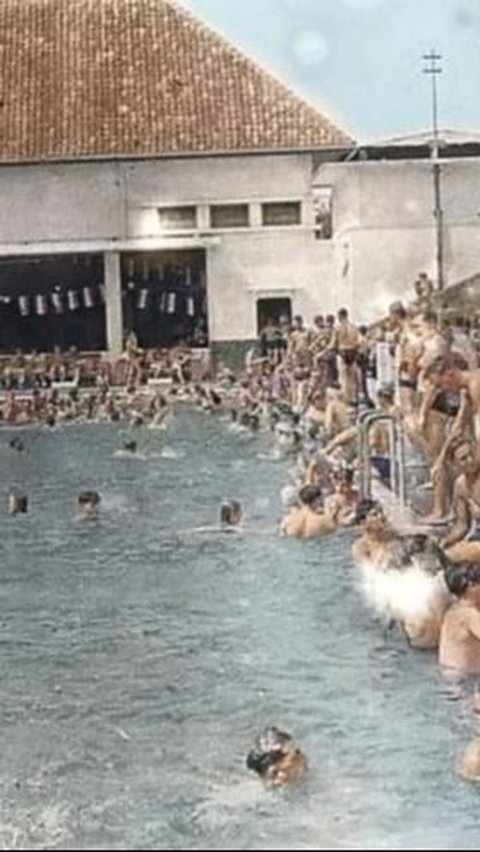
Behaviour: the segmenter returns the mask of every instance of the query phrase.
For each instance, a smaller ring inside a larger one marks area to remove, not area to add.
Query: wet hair
[[[27,495],[19,494],[15,492],[11,492],[9,496],[10,512],[13,514],[26,514],[28,510],[28,499]]]
[[[100,502],[101,498],[98,492],[94,491],[82,491],[78,496],[78,503],[83,506],[87,505],[91,505],[98,506]]]
[[[471,586],[480,585],[480,565],[469,563],[461,563],[459,564],[453,564],[448,566],[445,572],[445,578],[447,586],[450,592],[457,597],[461,597]]]
[[[370,512],[376,509],[383,511],[381,504],[373,499],[366,498],[361,500],[358,504],[356,511],[355,518],[355,524],[358,525],[362,524],[366,519]]]
[[[389,313],[399,317],[405,319],[407,315],[407,311],[401,302],[393,302],[389,307]]]
[[[128,441],[124,442],[124,449],[129,452],[136,452],[138,446],[137,442],[132,440],[133,441]]]
[[[321,488],[317,486],[313,485],[306,485],[301,488],[299,494],[299,498],[301,503],[307,506],[311,506],[315,503],[323,499],[323,494]]]
[[[256,738],[254,747],[249,753],[246,760],[247,768],[255,772],[260,775],[264,775],[271,767],[275,765],[283,759],[285,746],[290,745],[293,741],[291,736],[287,733],[280,730],[276,727],[270,727],[265,729],[261,735]]]
[[[16,450],[20,452],[24,450],[26,448],[25,447],[22,441],[19,437],[14,437],[14,438],[10,440],[9,445],[10,448]]]
[[[235,525],[234,517],[239,515],[242,511],[242,507],[240,502],[236,500],[225,501],[221,506],[220,513],[220,523],[228,525]]]

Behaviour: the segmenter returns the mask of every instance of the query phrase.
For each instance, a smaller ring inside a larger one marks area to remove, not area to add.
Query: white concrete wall
[[[435,281],[437,276],[432,164],[428,161],[392,162],[379,161],[325,165],[317,172],[315,183],[333,185],[334,233],[334,253],[336,260],[336,284],[349,294],[354,314],[358,320],[367,321],[377,319],[393,299],[402,298],[406,300],[412,297],[412,286],[419,272],[427,271]],[[441,182],[444,217],[444,263],[446,284],[452,284],[480,271],[480,160],[475,159],[442,162]]]
[[[251,339],[256,336],[256,300],[270,296],[291,296],[293,310],[311,319],[314,314],[333,306],[334,260],[333,243],[322,243],[314,239],[311,191],[312,175],[312,156],[307,154],[158,160],[154,161],[102,162],[0,167],[0,255],[62,251],[156,249],[181,247],[175,232],[162,233],[157,210],[162,205],[195,204],[200,212],[199,232],[187,240],[189,247],[207,237],[208,289],[211,337],[215,340]],[[208,203],[236,201],[250,203],[253,227],[240,231],[209,232],[215,239],[208,239]],[[275,200],[302,201],[303,226],[283,228],[261,228],[260,203]]]

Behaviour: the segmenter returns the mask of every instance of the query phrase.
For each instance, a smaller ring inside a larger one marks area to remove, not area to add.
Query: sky
[[[430,78],[423,74],[422,56],[435,47],[443,56],[443,73],[439,80],[439,123],[442,128],[480,131],[480,0],[180,0],[190,10],[312,103],[360,141],[375,140],[428,129],[432,121]]]

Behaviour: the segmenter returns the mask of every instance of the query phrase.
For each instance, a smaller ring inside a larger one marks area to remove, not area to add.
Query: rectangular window
[[[224,228],[244,228],[249,226],[249,208],[247,204],[232,204],[228,205],[212,205],[210,208],[210,227],[219,229]]]
[[[262,204],[262,222],[263,226],[289,226],[301,224],[301,202],[272,202]]]
[[[194,206],[177,206],[173,207],[162,207],[158,208],[158,212],[160,227],[165,230],[191,230],[197,228],[197,208]]]
[[[332,186],[319,186],[314,188],[313,195],[315,218],[315,238],[327,240],[332,238],[333,231],[332,212]]]

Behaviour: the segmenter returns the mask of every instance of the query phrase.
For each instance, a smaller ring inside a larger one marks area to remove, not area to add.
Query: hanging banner
[[[54,311],[57,315],[63,313],[63,298],[61,292],[52,292],[51,295],[51,300]]]
[[[167,297],[165,292],[162,292],[159,297],[158,304],[159,311],[161,314],[165,314],[166,310],[166,303]]]
[[[18,303],[19,311],[21,316],[30,316],[30,300],[28,296],[23,295],[18,297]]]
[[[149,293],[147,288],[142,288],[138,294],[137,305],[137,310],[145,310],[147,306],[148,301]]]
[[[172,292],[169,292],[167,296],[167,314],[171,315],[175,313],[176,305],[176,293]]]
[[[191,267],[187,267],[185,270],[185,284],[187,287],[191,287],[193,278],[192,273]]]
[[[92,288],[88,286],[82,288],[83,302],[85,309],[90,309],[94,307],[94,300],[93,295]]]
[[[101,283],[98,288],[100,300],[104,304],[106,300],[106,285],[102,283]]]
[[[192,318],[195,314],[195,306],[193,297],[189,296],[188,295],[186,302],[187,310],[187,315]]]
[[[75,290],[67,290],[67,300],[68,310],[73,311],[78,310],[79,306],[79,293]]]
[[[35,311],[37,316],[45,316],[48,312],[47,300],[47,296],[42,294],[37,294],[35,297]]]

